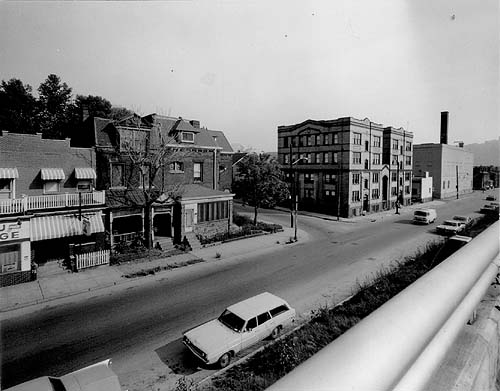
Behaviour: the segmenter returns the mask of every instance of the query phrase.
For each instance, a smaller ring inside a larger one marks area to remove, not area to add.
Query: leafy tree
[[[267,154],[250,154],[240,162],[238,168],[238,176],[233,185],[233,190],[238,198],[240,198],[246,203],[254,207],[254,224],[257,225],[258,208],[263,207],[272,208],[278,203],[288,198],[289,194],[287,184],[283,180],[283,175],[280,169],[278,162]]]
[[[79,113],[82,113],[86,108],[88,116],[91,116],[105,118],[111,118],[111,110],[112,106],[111,102],[104,98],[99,96],[94,96],[90,95],[86,96],[81,95],[77,95],[75,100],[74,105],[78,110]]]
[[[40,130],[45,138],[64,138],[67,134],[67,130],[68,126],[71,122],[71,113],[70,109],[71,103],[71,94],[72,90],[66,83],[62,83],[59,77],[54,74],[50,74],[44,82],[38,88],[39,95],[38,104],[38,112],[37,119]]]
[[[2,80],[0,87],[0,128],[10,132],[21,133],[35,133],[34,118],[36,104],[36,100],[32,95],[32,88],[29,84],[24,85],[21,80],[13,78],[6,82]]]
[[[120,120],[126,117],[130,116],[134,114],[133,112],[123,107],[118,107],[112,106],[114,107],[111,107],[110,115],[108,118],[115,120]]]

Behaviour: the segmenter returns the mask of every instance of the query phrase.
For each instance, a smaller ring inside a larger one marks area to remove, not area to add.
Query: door
[[[259,329],[257,323],[257,319],[256,317],[249,320],[246,325],[242,335],[242,344],[241,349],[244,349],[253,345],[259,341]]]
[[[185,212],[185,232],[192,232],[193,228],[194,216],[194,210],[192,209],[186,209]]]
[[[19,245],[11,245],[7,246],[0,246],[0,265],[2,273],[14,271],[19,270],[19,262],[20,258]]]

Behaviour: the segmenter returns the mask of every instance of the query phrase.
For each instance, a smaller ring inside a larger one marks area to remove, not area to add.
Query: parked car
[[[417,224],[428,224],[432,223],[436,220],[437,216],[437,213],[435,209],[418,209],[414,211],[414,213],[413,222]]]
[[[445,220],[442,224],[437,226],[435,230],[439,233],[446,234],[457,234],[464,230],[465,228],[465,224],[459,221],[453,220]]]
[[[59,377],[44,376],[26,382],[5,390],[6,391],[97,391],[121,391],[121,387],[117,376],[111,368],[111,360],[108,359]]]
[[[452,217],[452,220],[458,221],[462,223],[466,226],[470,225],[473,222],[472,217],[465,215],[456,215]]]
[[[284,327],[295,320],[295,310],[284,300],[270,293],[265,292],[230,306],[216,319],[211,320],[184,333],[183,342],[192,353],[206,364],[212,364],[216,363],[222,368],[227,366],[236,353],[268,337],[277,338]]]
[[[492,195],[488,195],[486,198],[487,201],[495,201],[496,199],[496,197]]]
[[[499,207],[498,203],[491,203],[483,206],[480,210],[481,213],[486,214],[490,214],[499,213]]]

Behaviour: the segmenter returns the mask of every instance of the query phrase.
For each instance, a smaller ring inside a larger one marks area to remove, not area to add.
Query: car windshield
[[[466,221],[467,219],[466,217],[462,216],[455,216],[454,215],[453,220],[462,221]]]
[[[424,211],[415,211],[414,214],[416,216],[422,216],[424,217],[428,215],[428,212]]]
[[[245,321],[233,313],[229,311],[227,309],[219,316],[218,320],[226,326],[230,328],[235,331],[240,332],[244,325]]]
[[[443,224],[443,225],[448,226],[456,226],[460,223],[451,221],[445,221]]]

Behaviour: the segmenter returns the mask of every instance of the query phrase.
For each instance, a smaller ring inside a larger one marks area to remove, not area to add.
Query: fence
[[[80,254],[76,254],[76,264],[78,270],[85,268],[106,264],[109,264],[110,258],[110,250],[100,250],[98,251]]]
[[[466,245],[323,349],[269,388],[270,391],[293,390],[349,390],[353,391],[370,390],[398,390],[412,391],[429,389],[426,384],[474,310],[498,272],[499,258],[499,236],[500,223],[497,222]]]

